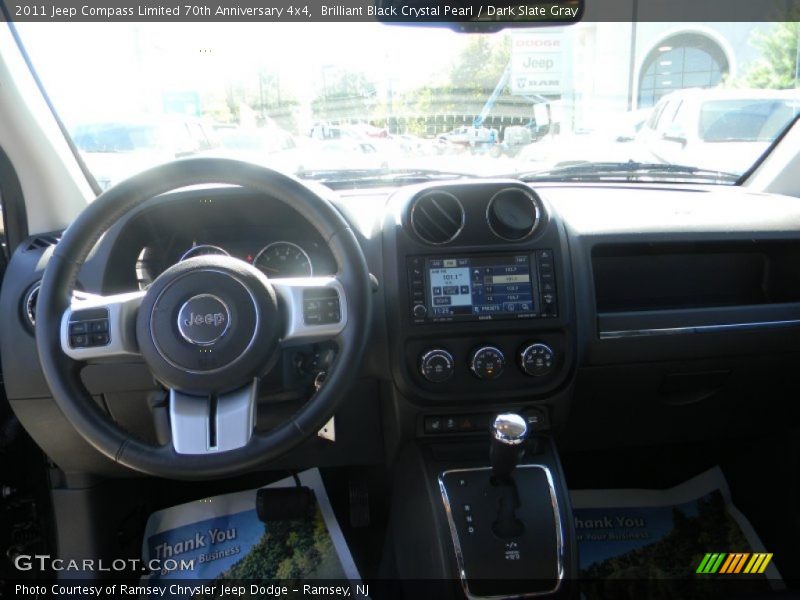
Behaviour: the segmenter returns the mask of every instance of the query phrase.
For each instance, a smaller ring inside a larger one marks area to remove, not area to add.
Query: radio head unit
[[[409,284],[411,295],[411,317],[416,322],[434,322],[464,320],[520,319],[557,316],[552,250],[539,250],[511,254],[408,257]]]

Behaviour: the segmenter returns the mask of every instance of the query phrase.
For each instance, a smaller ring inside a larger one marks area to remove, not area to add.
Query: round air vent
[[[539,224],[541,213],[539,200],[532,192],[519,188],[514,187],[502,189],[489,200],[486,216],[488,224],[493,233],[500,238],[509,241],[518,241],[526,238],[533,234]]]
[[[413,229],[417,236],[427,243],[438,245],[453,241],[463,229],[465,220],[465,214],[462,204],[452,193],[435,190],[426,192],[419,196],[412,205],[410,220]]]
[[[38,299],[38,296],[41,285],[40,283],[36,283],[28,290],[23,299],[23,314],[28,324],[31,328],[35,328],[36,314],[36,307]]]

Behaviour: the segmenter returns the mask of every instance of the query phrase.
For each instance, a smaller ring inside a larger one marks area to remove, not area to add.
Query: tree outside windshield
[[[484,175],[528,173],[597,162],[676,164],[736,174],[744,173],[794,119],[799,105],[798,23],[581,23],[570,27],[509,30],[493,34],[461,34],[442,28],[392,26],[375,23],[330,24],[20,23],[20,35],[57,110],[92,173],[103,189],[149,166],[189,156],[235,157],[308,178],[409,169],[426,169]]]

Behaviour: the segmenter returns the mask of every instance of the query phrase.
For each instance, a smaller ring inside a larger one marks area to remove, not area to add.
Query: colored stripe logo
[[[696,574],[763,574],[771,560],[774,553],[706,553],[696,570]]]

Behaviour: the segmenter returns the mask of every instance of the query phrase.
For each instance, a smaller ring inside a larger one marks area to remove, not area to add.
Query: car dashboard
[[[499,410],[518,410],[536,430],[552,432],[565,449],[580,450],[707,440],[718,435],[731,437],[766,427],[791,415],[785,392],[792,387],[800,314],[800,206],[794,198],[752,193],[740,187],[658,184],[528,184],[515,180],[467,179],[393,188],[339,191],[329,197],[355,230],[375,283],[370,343],[354,389],[337,418],[336,443],[314,437],[278,462],[283,466],[379,464],[409,440],[437,443],[485,435],[488,419]],[[242,189],[210,187],[177,191],[154,198],[112,227],[99,241],[79,276],[79,290],[107,294],[146,288],[165,268],[194,253],[226,253],[252,263],[269,276],[334,275],[338,268],[322,237],[293,210]],[[39,369],[34,338],[35,289],[61,232],[31,237],[13,254],[0,300],[5,320],[1,344],[7,396],[24,426],[58,465],[67,470],[128,475],[81,440],[57,409]],[[159,386],[142,364],[134,360],[88,366],[83,381],[113,419],[147,439],[158,437],[158,411],[151,401]],[[259,423],[269,428],[309,397],[330,348],[311,346],[289,350],[267,379],[259,409]]]

